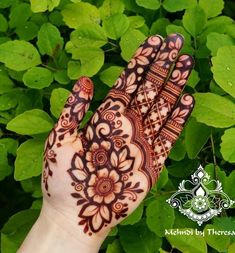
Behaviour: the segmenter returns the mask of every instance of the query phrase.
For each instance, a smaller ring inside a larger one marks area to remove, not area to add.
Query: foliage
[[[95,81],[95,97],[91,107],[85,118],[86,122],[104,97],[111,86],[138,46],[147,36],[158,33],[163,36],[175,32],[183,34],[185,38],[185,44],[182,52],[192,54],[195,59],[195,66],[185,90],[195,95],[196,105],[190,121],[172,151],[160,178],[139,208],[129,217],[114,229],[102,246],[100,252],[115,253],[193,252],[234,252],[235,239],[230,236],[217,237],[209,236],[165,236],[165,228],[198,228],[197,225],[169,206],[164,200],[177,190],[178,182],[189,177],[201,162],[211,176],[221,181],[225,191],[231,198],[235,198],[234,188],[235,138],[235,27],[233,17],[235,10],[235,3],[230,0],[99,0],[0,0],[0,7],[0,181],[0,205],[1,249],[1,253],[14,253],[27,233],[36,218],[41,207],[40,177],[43,145],[48,133],[56,121],[75,80],[84,74],[90,76]],[[211,221],[199,229],[216,228],[230,230],[235,221],[231,209]]]

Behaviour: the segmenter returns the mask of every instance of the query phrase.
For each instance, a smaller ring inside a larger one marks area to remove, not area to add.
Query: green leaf
[[[233,126],[235,123],[235,104],[226,98],[212,93],[197,93],[193,95],[195,99],[196,100],[194,109],[192,114],[197,120],[199,122],[206,124],[206,125],[221,128]]]
[[[228,253],[234,253],[235,251],[235,243],[231,244],[228,248]]]
[[[207,224],[204,229],[204,231],[205,239],[208,245],[213,248],[219,252],[226,252],[227,249],[230,243],[230,239],[229,236],[223,235],[217,235],[212,232],[213,231],[219,230],[217,227],[211,224]]]
[[[226,16],[221,16],[208,20],[208,21],[205,26],[203,31],[200,36],[200,43],[206,43],[207,37],[211,32],[224,33],[227,29],[228,26],[233,24],[233,20],[230,18]]]
[[[16,0],[1,0],[0,4],[0,8],[6,8],[12,5],[15,1]]]
[[[191,159],[195,159],[208,140],[210,136],[211,132],[211,128],[201,123],[197,122],[194,118],[190,118],[189,122],[187,124],[185,131],[185,144],[188,156]]]
[[[44,12],[48,10],[51,11],[56,7],[59,5],[60,1],[61,0],[30,0],[31,6],[32,11],[36,13],[40,12]]]
[[[141,219],[143,212],[143,207],[144,209],[143,201],[134,211],[133,213],[132,213],[119,224],[122,225],[133,225],[141,220]]]
[[[75,28],[75,29],[82,25],[90,23],[94,23],[99,24],[100,22],[100,17],[98,9],[95,6],[88,3],[83,2],[79,2],[75,4],[69,4],[64,7],[62,11],[62,13],[63,19],[67,26],[71,28]]]
[[[123,67],[117,66],[112,66],[108,68],[101,72],[99,76],[102,82],[106,84],[110,87],[112,87],[115,82],[121,73],[123,69]]]
[[[128,19],[130,23],[130,26],[128,26],[132,29],[136,29],[141,27],[145,24],[145,20],[142,16],[136,15],[138,16],[129,16]]]
[[[58,83],[63,84],[67,84],[71,81],[70,80],[67,74],[67,70],[63,69],[64,70],[57,70],[54,74],[54,78]]]
[[[230,24],[232,25],[226,25],[226,34],[227,34],[233,38],[235,39],[235,28],[234,24]]]
[[[168,177],[168,172],[165,166],[164,166],[160,174],[160,176],[157,181],[156,185],[158,190],[163,188],[167,183],[169,178]]]
[[[3,94],[13,90],[14,86],[13,82],[9,77],[7,73],[3,73],[1,69],[0,70],[0,94]]]
[[[224,7],[224,1],[222,0],[199,0],[199,6],[204,10],[207,15],[208,18],[214,17],[220,15]]]
[[[30,5],[25,3],[21,3],[23,4],[19,4],[14,8],[13,8],[10,14],[10,19],[9,24],[10,28],[20,27],[24,25],[27,20],[29,19],[32,14],[32,13],[30,9]]]
[[[173,146],[173,147],[170,152],[169,157],[171,159],[176,161],[180,161],[180,160],[184,159],[186,152],[185,146],[184,142],[182,138],[179,138],[175,143]]]
[[[42,197],[41,182],[41,176],[36,176],[38,177],[34,177],[24,180],[20,181],[21,187],[23,188],[24,192],[29,193],[35,198],[40,198]]]
[[[0,16],[0,32],[6,32],[8,28],[8,24],[6,19],[1,13]]]
[[[40,175],[42,171],[43,152],[44,146],[44,140],[37,140],[31,139],[21,144],[17,151],[17,156],[15,162],[15,168],[14,177],[16,181],[19,181],[34,177]]]
[[[160,18],[158,19],[154,22],[152,23],[150,31],[150,34],[159,34],[163,36],[166,36],[166,28],[170,23],[169,19],[165,18]]]
[[[57,27],[49,23],[46,23],[42,25],[38,33],[38,38],[37,45],[41,54],[43,55],[46,54],[50,56],[56,56],[63,46],[63,39],[60,34],[60,32]]]
[[[123,13],[123,12],[125,8],[124,4],[122,0],[105,0],[102,5],[99,9],[102,20],[106,20],[104,19],[118,13]]]
[[[235,220],[234,217],[227,217],[223,216],[225,217],[214,217],[213,220],[213,224],[218,230],[231,231],[231,232],[234,231],[235,224]],[[233,242],[235,240],[235,236],[233,235],[229,237],[231,238]]]
[[[2,62],[9,68],[17,71],[21,71],[26,70],[41,63],[40,55],[34,46],[28,42],[24,41],[14,40],[16,41],[9,41],[5,43],[0,45],[0,62]]]
[[[10,121],[7,125],[7,129],[16,133],[24,135],[33,135],[37,134],[46,133],[50,131],[54,124],[53,120],[50,117],[47,113],[41,110],[37,109],[33,109],[25,112],[19,115]]]
[[[235,40],[233,39],[229,36],[224,34],[221,34],[213,32],[207,36],[207,43],[206,43],[208,50],[209,48],[213,56],[215,56],[217,53],[218,49],[224,46],[230,46],[235,45]]]
[[[182,227],[184,229],[186,227],[194,228],[198,228],[198,224],[190,219],[186,218],[186,216],[182,214],[177,210],[175,213],[175,219],[173,227],[173,229],[180,229],[181,231]]]
[[[23,81],[25,85],[31,88],[40,89],[50,86],[53,80],[53,75],[51,71],[45,68],[39,67],[33,67],[26,72],[23,77]]]
[[[115,40],[119,39],[127,30],[129,27],[130,22],[126,15],[122,14],[115,14],[107,18],[103,21],[103,26],[106,32],[108,37]]]
[[[119,240],[117,240],[117,239],[113,241],[111,245],[110,243],[107,248],[106,253],[123,253],[122,247],[121,246]]]
[[[37,210],[41,210],[42,206],[42,199],[37,199],[33,201],[31,206],[30,209]]]
[[[224,90],[235,98],[235,84],[234,80],[235,66],[235,58],[230,56],[235,54],[235,46],[224,46],[226,47],[219,48],[216,56],[212,58],[212,70],[214,78],[217,84]]]
[[[185,9],[192,8],[196,6],[197,2],[197,0],[176,0],[178,1],[172,0],[164,0],[163,5],[163,6],[168,12],[172,12],[181,11]]]
[[[226,178],[226,174],[222,169],[221,171],[220,167],[213,165],[215,164],[210,163],[206,165],[204,169],[205,169],[205,170],[209,175],[211,179],[219,180],[223,187],[224,183],[225,185]],[[208,185],[208,189],[214,190],[215,188],[215,184],[210,184],[212,185]]]
[[[104,45],[108,42],[104,29],[100,26],[94,23],[92,24],[85,24],[81,26],[76,30],[71,33],[71,41],[74,46],[79,48],[80,47],[85,47],[89,46],[94,47],[100,47]]]
[[[17,35],[18,35],[21,40],[25,40],[28,41],[33,39],[37,36],[39,28],[34,22],[28,21],[30,22],[26,22],[23,26],[17,27],[15,31]]]
[[[197,169],[198,165],[198,164],[197,160],[193,160],[185,159],[181,161],[176,161],[167,167],[168,173],[172,176],[178,178],[184,178],[185,180],[185,177],[189,176]]]
[[[6,93],[0,96],[0,111],[5,111],[10,109],[16,107],[17,103],[17,100],[13,92],[9,93]]]
[[[169,241],[172,246],[173,247],[183,252],[188,253],[186,252],[195,253],[207,253],[207,247],[205,239],[200,235],[195,235],[197,234],[183,236],[179,234],[177,235],[166,235],[167,240]],[[188,230],[192,230],[189,228],[185,228],[180,231]],[[190,252],[189,250],[190,248]]]
[[[161,4],[159,0],[147,0],[149,1],[143,0],[136,0],[136,2],[138,5],[147,9],[156,10],[160,8]]]
[[[224,188],[224,192],[228,195],[230,199],[234,200],[235,198],[234,184],[235,180],[235,170],[233,170],[227,178],[226,177]]]
[[[200,80],[199,75],[197,71],[193,69],[187,82],[187,85],[193,88],[195,88],[198,83]]]
[[[88,122],[93,115],[93,112],[91,111],[87,111],[80,125],[80,129],[84,128],[84,127]]]
[[[57,118],[59,117],[63,109],[65,103],[70,93],[71,92],[63,88],[57,88],[52,91],[50,99],[50,105],[51,105],[50,109],[52,114]]]
[[[146,37],[143,33],[138,30],[134,29],[130,29],[122,36],[120,41],[121,53],[122,58],[126,61],[129,61],[135,52],[136,50],[145,39]]]
[[[0,140],[0,146],[2,146],[6,149],[7,153],[11,154],[15,156],[16,156],[16,151],[18,147],[18,141],[10,138],[3,138],[1,139]]]
[[[116,225],[114,228],[113,226],[111,230],[108,235],[109,236],[116,236],[118,233],[118,229]]]
[[[225,130],[224,134],[221,139],[222,140],[221,145],[221,150],[220,150],[223,157],[226,161],[233,163],[235,162],[235,140],[234,142],[235,136],[235,128],[232,128]]]
[[[77,68],[78,77],[85,75],[90,77],[96,74],[104,64],[104,52],[100,48],[88,47],[86,47],[81,48],[75,48],[71,49],[72,57],[73,59],[77,59],[80,60],[81,64],[80,67],[78,63]]]
[[[186,30],[194,37],[201,33],[206,23],[206,15],[204,11],[201,7],[197,6],[196,7],[189,9],[186,10],[184,15],[183,18],[183,24]]]
[[[134,225],[122,226],[120,226],[119,231],[120,240],[121,244],[124,249],[125,253],[144,253],[157,252],[158,250],[161,246],[162,242],[161,238],[157,237],[155,234],[148,230],[147,226],[146,225],[143,220],[142,221]]]
[[[173,208],[166,202],[166,197],[159,197],[155,199],[157,200],[152,201],[148,206],[146,210],[146,215],[147,217],[146,222],[150,230],[160,237],[164,237],[165,235],[165,229],[169,229],[173,227],[175,217]]]
[[[11,166],[9,166],[8,162],[7,151],[6,147],[1,142],[0,145],[0,181],[2,181],[5,177],[9,176],[12,172],[12,170]]]
[[[1,251],[4,253],[10,253],[17,252],[17,251],[28,233],[32,226],[35,222],[39,215],[40,210],[25,210],[17,213],[12,216],[11,217],[5,224],[2,229],[1,240]]]
[[[69,61],[68,63],[68,67],[67,71],[68,77],[72,80],[77,80],[81,75],[80,76],[81,63],[78,61]]]

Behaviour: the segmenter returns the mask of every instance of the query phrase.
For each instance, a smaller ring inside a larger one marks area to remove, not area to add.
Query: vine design
[[[81,120],[88,109],[90,103],[93,96],[93,85],[90,79],[86,77],[81,77],[78,82],[74,85],[72,93],[70,94],[64,107],[64,109],[58,121],[55,126],[50,133],[45,144],[44,155],[42,181],[45,187],[48,196],[50,196],[48,183],[49,177],[52,177],[53,173],[51,168],[51,164],[56,164],[57,160],[56,159],[56,153],[55,149],[61,147],[68,136],[69,137],[76,138],[77,134],[77,124],[76,122]]]

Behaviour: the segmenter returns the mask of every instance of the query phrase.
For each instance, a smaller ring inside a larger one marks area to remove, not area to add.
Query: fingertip
[[[190,116],[195,104],[195,100],[193,96],[191,94],[187,93],[186,93],[182,95],[173,113],[171,118],[176,121],[180,119],[180,123],[181,122],[183,126],[184,124]]]
[[[80,92],[84,93],[88,95],[88,97],[93,97],[94,89],[94,85],[92,81],[89,77],[83,76],[81,77],[80,77],[78,81],[75,84],[73,88],[73,92],[75,93]]]
[[[178,61],[185,62],[185,66],[190,67],[188,68],[193,68],[195,64],[195,60],[194,59],[191,55],[187,54],[183,54],[178,57]]]

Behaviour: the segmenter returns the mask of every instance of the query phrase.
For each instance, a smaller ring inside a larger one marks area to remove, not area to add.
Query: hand
[[[193,59],[188,55],[177,56],[183,44],[183,38],[177,34],[171,34],[164,40],[158,36],[151,36],[142,44],[101,105],[94,114],[85,128],[78,131],[79,125],[89,107],[93,94],[93,85],[91,80],[82,76],[75,85],[66,103],[58,122],[50,134],[46,143],[44,157],[43,182],[42,186],[44,195],[43,213],[51,212],[51,217],[55,219],[57,215],[68,221],[68,228],[71,224],[71,234],[76,226],[76,234],[85,238],[100,238],[104,239],[110,230],[114,226],[136,209],[158,178],[164,163],[172,146],[179,136],[192,109],[194,101],[191,95],[185,94],[179,99],[181,93],[193,67]]]

